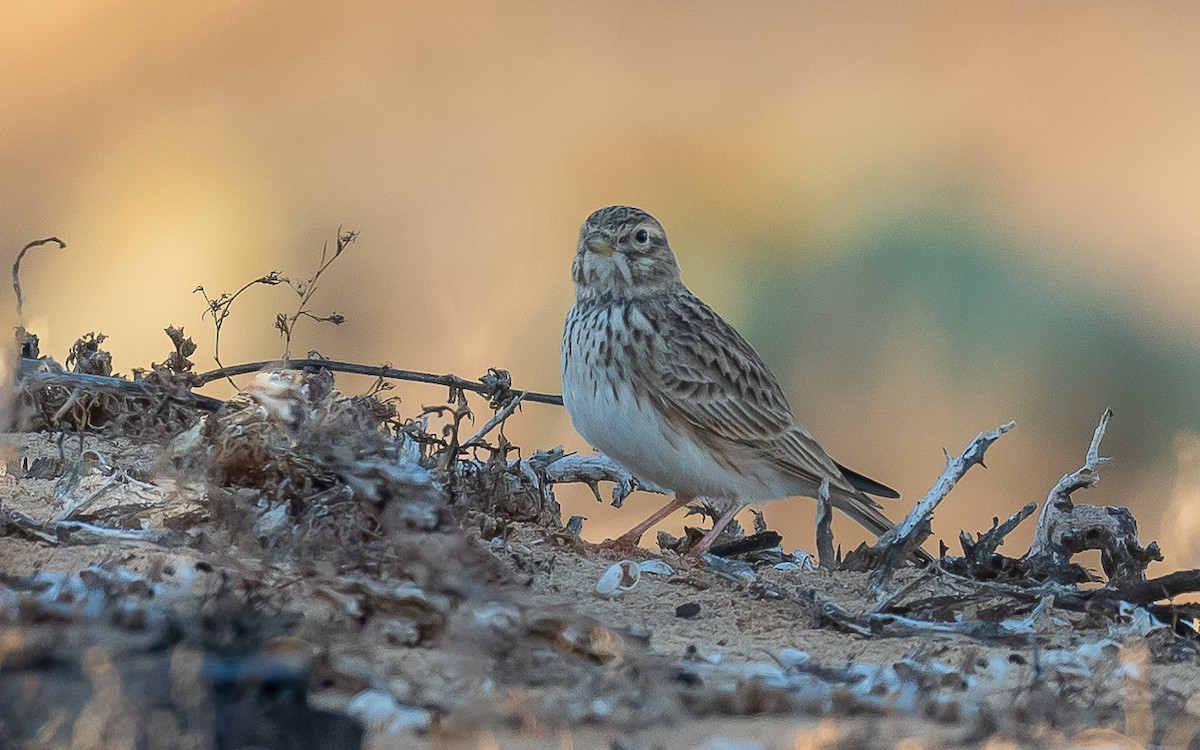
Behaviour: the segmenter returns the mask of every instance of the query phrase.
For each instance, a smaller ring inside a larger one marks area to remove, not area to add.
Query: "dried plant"
[[[287,282],[278,272],[273,270],[266,275],[250,281],[233,293],[223,292],[215,298],[209,297],[203,286],[197,286],[192,293],[200,293],[206,302],[207,307],[205,313],[212,317],[215,332],[214,343],[214,360],[219,367],[223,367],[220,356],[221,337],[223,326],[230,314],[233,303],[244,293],[251,288],[258,285],[273,286]],[[230,384],[237,387],[232,378],[226,376]]]
[[[308,306],[318,287],[318,281],[323,274],[344,251],[357,240],[358,232],[344,231],[339,226],[334,251],[330,255],[328,243],[323,244],[320,263],[305,282],[292,282],[286,278],[282,280],[295,292],[299,299],[296,309],[292,314],[278,313],[275,322],[275,327],[284,338],[284,348],[282,359],[287,360],[291,358],[291,345],[297,322],[302,318],[308,318],[320,323],[329,323],[340,325],[345,322],[345,316],[335,312],[323,316],[318,316],[309,311]]]
[[[20,266],[26,254],[30,249],[50,244],[55,244],[61,249],[65,249],[67,244],[57,237],[51,237],[43,239],[36,240],[27,244],[19,251],[12,268],[12,281],[16,298],[18,319],[23,316],[24,295],[20,278]]]
[[[214,343],[214,360],[222,371],[225,367],[220,356],[221,335],[224,324],[231,314],[233,303],[244,293],[254,286],[276,286],[282,284],[288,286],[298,298],[296,309],[290,314],[281,312],[276,315],[274,325],[284,339],[283,361],[291,359],[291,346],[299,319],[307,318],[317,322],[339,325],[345,322],[345,317],[337,312],[322,316],[310,312],[309,305],[318,288],[319,280],[332,264],[357,238],[357,232],[339,229],[332,254],[327,242],[323,245],[319,265],[304,282],[294,282],[274,269],[266,275],[250,281],[233,293],[223,292],[214,298],[209,296],[203,286],[197,286],[193,292],[202,294],[206,304],[205,314],[211,316],[215,330]],[[221,373],[233,386],[237,387],[230,374]]]

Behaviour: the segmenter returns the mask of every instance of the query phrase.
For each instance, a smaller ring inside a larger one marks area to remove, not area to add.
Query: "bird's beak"
[[[614,251],[614,246],[612,242],[608,237],[601,233],[596,232],[587,235],[582,242],[588,251],[604,256],[611,256]]]

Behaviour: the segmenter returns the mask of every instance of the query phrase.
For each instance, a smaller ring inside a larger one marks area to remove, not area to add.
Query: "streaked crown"
[[[593,212],[581,227],[578,249],[572,267],[577,299],[598,298],[631,298],[647,296],[671,290],[681,284],[679,268],[663,227],[655,218],[643,210],[628,206],[610,206]]]

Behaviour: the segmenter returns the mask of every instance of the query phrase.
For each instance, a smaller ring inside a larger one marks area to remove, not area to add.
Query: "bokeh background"
[[[518,386],[557,392],[560,322],[572,298],[568,270],[579,223],[592,209],[612,202],[642,205],[666,224],[690,287],[742,330],[778,374],[797,412],[833,455],[903,491],[893,516],[921,495],[943,467],[943,447],[956,453],[977,433],[1012,418],[1019,424],[962,483],[936,517],[935,532],[949,541],[1044,495],[1061,475],[1078,467],[1103,407],[1116,412],[1104,449],[1116,459],[1081,501],[1128,504],[1168,557],[1159,571],[1200,564],[1200,313],[1195,300],[1200,271],[1200,7],[1184,3],[581,2],[169,3],[8,0],[0,14],[0,249],[55,233],[70,245],[26,259],[27,323],[59,361],[78,334],[103,331],[123,373],[166,356],[165,325],[183,325],[202,347],[196,361],[211,366],[212,331],[194,287],[230,291],[274,268],[301,279],[340,225],[361,231],[359,244],[329,272],[313,308],[349,316],[342,328],[301,327],[295,347],[343,359],[474,376],[494,365],[510,369]],[[270,358],[282,350],[271,319],[293,303],[280,288],[247,293],[222,334],[225,362]],[[508,435],[521,446],[587,449],[559,408],[531,405],[510,422]],[[567,512],[589,516],[584,535],[597,540],[628,528],[661,500],[635,497],[620,512],[596,503],[585,490],[564,490]],[[813,503],[796,499],[766,505],[767,518],[792,547],[811,548]],[[405,409],[442,401],[442,389],[402,384]],[[834,527],[847,547],[864,537],[843,519]]]

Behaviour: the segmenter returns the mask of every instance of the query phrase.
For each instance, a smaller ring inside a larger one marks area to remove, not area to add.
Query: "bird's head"
[[[577,299],[609,298],[628,299],[650,296],[670,290],[681,283],[679,268],[662,226],[653,216],[637,208],[626,206],[611,206],[594,211],[582,225],[577,251],[572,267]]]

